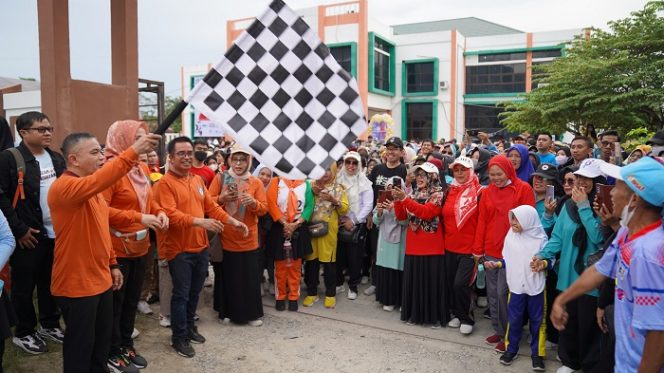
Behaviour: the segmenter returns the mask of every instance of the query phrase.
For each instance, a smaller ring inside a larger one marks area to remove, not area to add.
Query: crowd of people
[[[524,327],[528,325],[533,371],[544,371],[546,354],[555,351],[563,366],[557,372],[664,372],[664,232],[662,224],[664,169],[664,130],[626,152],[616,131],[608,130],[596,137],[576,136],[566,145],[547,133],[515,135],[507,139],[493,139],[483,133],[450,141],[360,140],[318,180],[291,180],[278,175],[252,158],[251,152],[232,142],[178,137],[168,142],[163,166],[157,152],[161,136],[150,134],[144,122],[128,120],[111,123],[103,145],[89,133],[69,133],[58,152],[52,150],[53,126],[44,113],[24,112],[16,121],[20,144],[0,153],[0,286],[0,357],[6,337],[29,355],[48,352],[47,340],[63,344],[64,372],[136,372],[148,365],[148,359],[140,354],[134,344],[136,313],[152,313],[149,303],[159,301],[159,325],[171,328],[171,346],[181,356],[194,357],[194,345],[206,342],[196,325],[199,296],[207,281],[213,286],[213,307],[221,321],[258,327],[263,324],[263,294],[274,295],[275,310],[295,312],[323,300],[324,308],[334,308],[341,293],[352,301],[360,296],[359,285],[368,285],[361,294],[374,297],[385,312],[399,312],[404,323],[459,329],[459,334],[470,335],[478,317],[490,318],[493,332],[484,339],[500,353],[499,362],[508,366],[517,358]]]

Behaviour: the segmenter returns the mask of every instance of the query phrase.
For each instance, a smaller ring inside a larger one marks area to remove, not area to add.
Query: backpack
[[[6,150],[8,150],[12,155],[15,158],[18,179],[17,182],[17,187],[14,195],[13,202],[13,208],[16,208],[19,198],[22,200],[25,200],[24,182],[24,178],[26,167],[24,159],[18,148],[10,148]]]

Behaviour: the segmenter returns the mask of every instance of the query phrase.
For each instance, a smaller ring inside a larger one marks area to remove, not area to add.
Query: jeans
[[[169,262],[169,271],[171,275],[173,287],[171,302],[171,322],[172,336],[173,340],[186,338],[188,330],[194,326],[194,319],[200,293],[203,287],[208,268],[209,262],[207,248],[197,253],[184,252],[179,254]]]

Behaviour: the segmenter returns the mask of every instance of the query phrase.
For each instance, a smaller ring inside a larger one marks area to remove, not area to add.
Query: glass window
[[[526,60],[526,52],[517,52],[515,53],[505,53],[487,54],[483,54],[478,56],[478,60],[480,63],[487,62],[511,61]]]
[[[499,123],[498,116],[503,110],[502,108],[498,108],[491,105],[465,105],[465,125],[466,129],[474,129],[489,133],[495,132],[502,128],[502,125]]]
[[[406,121],[407,127],[406,132],[406,138],[411,139],[423,139],[432,138],[433,114],[433,103],[406,103]]]
[[[553,49],[555,50],[534,51],[532,53],[532,57],[533,59],[544,58],[554,58],[561,57],[562,53],[562,49]]]
[[[406,66],[407,82],[406,89],[408,93],[426,92],[430,92],[434,91],[434,62],[424,62],[420,63],[407,63]]]
[[[502,93],[525,92],[525,79],[526,63],[520,63],[518,64],[493,65],[483,66],[468,66],[466,69],[466,92],[471,94]]]
[[[329,48],[332,55],[342,68],[346,70],[350,74],[352,75],[352,57],[351,46],[350,45],[346,46],[331,47]]]
[[[375,36],[374,41],[374,88],[389,92],[393,92],[392,82],[390,80],[390,73],[392,53],[394,48],[385,41]]]

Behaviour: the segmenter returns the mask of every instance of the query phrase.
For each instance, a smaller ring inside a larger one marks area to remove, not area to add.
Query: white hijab
[[[346,171],[345,166],[342,167],[337,178],[337,182],[343,185],[346,189],[350,209],[354,214],[358,214],[360,211],[359,201],[360,203],[360,194],[365,191],[372,189],[372,184],[365,174],[359,153],[353,152],[349,152],[344,158],[344,160],[351,158],[358,161],[357,171],[355,175],[349,175]]]
[[[520,233],[516,233],[510,228],[506,236],[505,245],[512,245],[523,248],[539,247],[543,246],[542,242],[546,242],[548,238],[543,228],[538,214],[536,209],[529,205],[522,205],[510,210],[510,214],[513,214],[523,229]]]

